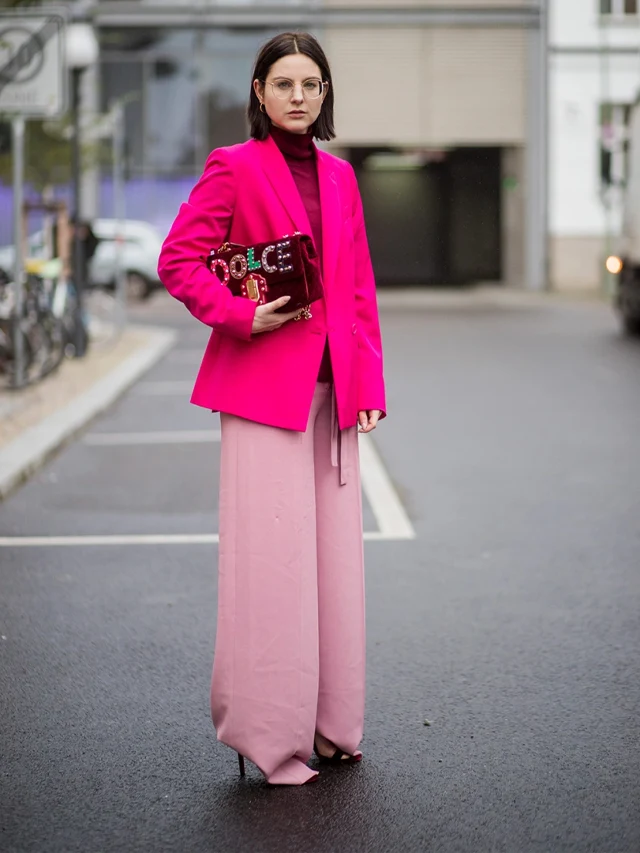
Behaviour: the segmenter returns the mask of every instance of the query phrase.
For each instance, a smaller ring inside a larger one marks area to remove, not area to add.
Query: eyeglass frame
[[[304,99],[308,99],[312,101],[316,101],[325,95],[330,85],[328,81],[324,81],[318,78],[312,77],[305,79],[300,85],[303,96]],[[304,91],[303,84],[311,80],[316,81],[321,83],[321,89],[320,94],[316,97],[308,96]],[[274,81],[269,81],[265,79],[260,81],[265,87],[268,83],[272,88],[272,95],[278,100],[282,101],[286,100],[286,97],[280,98],[275,92],[274,85],[275,85]],[[287,81],[293,85],[292,91],[295,91],[296,83],[289,78],[283,77],[279,77],[274,79],[277,81]],[[290,97],[290,92],[287,97]]]

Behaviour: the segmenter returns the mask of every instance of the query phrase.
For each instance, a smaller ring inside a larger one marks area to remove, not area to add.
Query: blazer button
[[[353,324],[352,327],[352,334],[354,334],[354,336],[357,332],[357,328],[356,324]]]

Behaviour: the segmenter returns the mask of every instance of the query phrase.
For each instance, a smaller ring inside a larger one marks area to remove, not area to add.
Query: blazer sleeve
[[[178,300],[201,322],[223,334],[243,340],[250,340],[256,305],[253,301],[233,296],[226,286],[221,285],[207,267],[205,260],[212,248],[220,245],[227,239],[235,206],[235,180],[228,150],[216,149],[209,155],[202,175],[190,194],[187,202],[182,204],[161,249],[158,265],[158,276],[169,292]]]
[[[355,300],[356,308],[358,355],[358,410],[380,409],[382,418],[386,416],[386,405],[383,372],[383,355],[377,303],[375,282],[366,233],[362,203],[355,173],[349,163],[349,171],[352,189],[352,208],[355,262]]]

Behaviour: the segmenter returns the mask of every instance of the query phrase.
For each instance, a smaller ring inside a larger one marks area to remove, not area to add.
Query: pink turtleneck
[[[284,157],[291,172],[307,213],[312,232],[312,237],[322,265],[323,243],[321,206],[315,147],[313,143],[313,133],[295,134],[271,125],[271,135]],[[328,341],[326,343],[318,377],[319,382],[329,382],[333,380]]]

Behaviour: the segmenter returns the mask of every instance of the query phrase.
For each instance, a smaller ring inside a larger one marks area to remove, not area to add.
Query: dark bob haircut
[[[311,34],[287,32],[274,37],[265,44],[258,53],[253,72],[249,104],[247,110],[251,136],[259,141],[268,138],[271,124],[269,117],[260,110],[260,102],[253,88],[253,81],[258,79],[263,85],[273,64],[283,57],[294,54],[302,54],[314,61],[319,68],[324,82],[330,84],[318,118],[309,129],[315,138],[328,141],[335,137],[334,120],[334,97],[332,80],[329,64],[325,54],[317,40]]]

